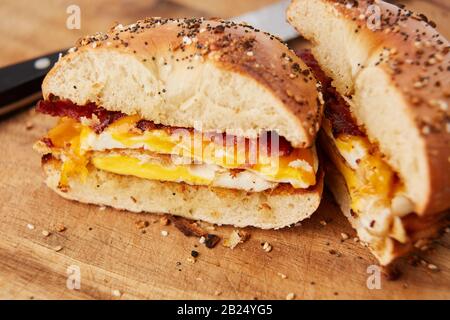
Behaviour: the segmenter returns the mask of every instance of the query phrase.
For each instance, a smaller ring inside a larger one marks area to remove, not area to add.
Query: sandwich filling
[[[350,220],[355,224],[363,241],[369,241],[374,236],[383,238],[388,236],[402,243],[408,242],[408,237],[402,225],[401,218],[413,212],[414,208],[412,201],[407,197],[404,186],[400,178],[393,168],[388,164],[376,143],[370,141],[363,128],[357,124],[351,113],[349,103],[337,93],[336,89],[332,86],[331,79],[327,77],[309,51],[305,51],[299,54],[312,70],[316,78],[321,82],[325,103],[325,118],[322,125],[323,133],[326,137],[324,145],[328,155],[345,180],[350,199],[351,215]],[[374,250],[384,250],[381,247]]]
[[[81,106],[51,97],[50,101],[40,101],[36,111],[54,116],[59,118],[58,124],[41,139],[35,147],[41,152],[50,153],[61,161],[60,188],[68,187],[70,178],[86,179],[90,167],[121,175],[133,176],[146,179],[243,190],[251,192],[259,192],[275,188],[280,184],[289,184],[295,189],[305,189],[315,185],[318,162],[315,148],[293,148],[289,142],[275,132],[267,132],[254,139],[232,136],[222,133],[204,133],[197,128],[183,128],[166,126],[142,119],[139,115],[128,115],[118,112],[112,112],[92,104]]]

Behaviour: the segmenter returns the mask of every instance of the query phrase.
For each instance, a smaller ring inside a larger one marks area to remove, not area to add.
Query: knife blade
[[[291,1],[289,0],[283,0],[276,3],[237,17],[229,19],[237,23],[244,22],[256,28],[270,33],[279,37],[284,41],[288,41],[298,37],[298,32],[290,25],[286,21],[286,11]]]

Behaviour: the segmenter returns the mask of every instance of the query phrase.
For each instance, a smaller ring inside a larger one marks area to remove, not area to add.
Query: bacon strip
[[[95,115],[99,119],[99,123],[92,128],[98,134],[100,133],[111,124],[122,117],[127,116],[120,112],[109,111],[92,103],[82,106],[75,104],[70,101],[51,98],[47,101],[40,100],[37,105],[36,111],[56,117],[68,117],[79,120],[83,117],[90,119]],[[271,156],[272,142],[272,135],[275,142],[278,137],[279,156],[285,156],[290,154],[293,149],[291,145],[285,138],[278,136],[276,132],[268,132],[265,140],[261,142],[261,147],[267,149],[267,154]],[[189,128],[171,127],[160,124],[156,124],[151,121],[142,119],[136,123],[136,127],[142,131],[163,129],[171,132],[177,129],[184,129],[194,131],[194,128]],[[222,136],[224,145],[227,140],[237,146],[239,138],[235,136],[227,135],[223,132]],[[259,138],[255,141],[245,138],[245,145],[248,151],[251,142],[255,142],[259,146]],[[205,133],[203,137],[207,138],[216,134]]]
[[[95,115],[99,119],[99,123],[94,126],[93,128],[96,133],[100,133],[111,124],[125,115],[124,113],[109,111],[92,103],[82,106],[77,105],[67,100],[58,100],[52,99],[49,101],[39,101],[35,111],[57,117],[69,117],[78,120],[84,117],[90,119]]]
[[[297,52],[297,53],[312,71],[317,80],[321,81],[323,97],[325,102],[325,117],[331,121],[332,125],[333,135],[336,137],[342,134],[346,134],[354,136],[365,136],[365,134],[361,128],[357,124],[350,111],[350,107],[340,94],[336,90],[332,85],[332,79],[328,77],[320,67],[317,61],[309,50],[302,50]]]

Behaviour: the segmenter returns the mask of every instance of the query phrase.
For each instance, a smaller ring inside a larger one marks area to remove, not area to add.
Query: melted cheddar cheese
[[[211,139],[204,139],[201,133],[193,130],[169,130],[165,128],[150,129],[143,131],[136,128],[136,124],[140,119],[136,116],[127,116],[116,121],[98,134],[86,123],[80,122],[67,118],[61,118],[57,126],[48,132],[47,136],[52,142],[54,148],[61,150],[62,167],[61,184],[66,185],[69,176],[79,176],[83,179],[88,173],[87,165],[91,164],[98,169],[122,175],[129,175],[152,180],[182,182],[195,185],[207,185],[241,189],[249,191],[262,191],[274,187],[279,183],[289,183],[295,188],[306,188],[316,183],[317,157],[314,149],[294,149],[288,155],[280,156],[267,155],[257,149],[257,159],[251,159],[248,145],[236,143],[230,145]],[[142,156],[151,154],[151,161],[142,160]],[[155,154],[167,160],[159,159]]]
[[[395,172],[383,158],[377,147],[369,141],[367,137],[344,134],[334,137],[327,122],[325,122],[324,127],[326,133],[333,143],[338,154],[333,156],[333,160],[337,168],[343,176],[349,192],[351,201],[351,208],[354,212],[359,213],[367,212],[369,208],[373,212],[386,210],[391,211],[391,207],[392,201],[395,197],[403,194],[404,189]]]

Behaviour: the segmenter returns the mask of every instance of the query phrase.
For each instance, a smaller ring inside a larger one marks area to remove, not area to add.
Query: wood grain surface
[[[28,110],[3,118],[0,123],[0,142],[2,154],[0,158],[0,299],[154,299],[158,298],[215,299],[285,299],[290,292],[298,299],[357,299],[450,298],[450,236],[446,233],[431,251],[419,255],[423,261],[414,267],[405,260],[400,263],[401,277],[396,281],[389,281],[384,275],[381,280],[381,289],[370,290],[367,286],[368,275],[367,268],[377,263],[367,250],[352,238],[356,235],[327,194],[319,211],[309,220],[295,227],[277,231],[265,231],[249,228],[250,239],[233,249],[223,247],[223,241],[234,228],[216,226],[212,232],[221,236],[223,240],[213,249],[208,249],[195,238],[186,237],[172,225],[161,226],[159,216],[148,214],[136,214],[75,203],[60,198],[44,186],[39,157],[31,148],[33,143],[54,124],[54,120]],[[0,53],[0,66],[15,62],[71,45],[80,35],[106,29],[115,21],[131,22],[144,16],[234,16],[272,1],[204,1],[184,0],[162,1],[75,1],[82,9],[82,30],[65,29],[66,7],[74,1],[43,1],[3,0],[0,10],[0,32],[4,45]],[[444,33],[448,31],[448,1],[406,1],[419,8],[438,23]],[[75,291],[67,288],[68,268],[79,268],[81,275],[81,288]],[[270,243],[273,249],[269,252],[262,251],[261,244],[265,242]],[[192,249],[200,252],[195,263],[190,262]],[[143,229],[138,228],[137,221],[147,221],[149,225]],[[342,233],[348,234],[350,239],[342,241]],[[437,266],[439,271],[429,269],[430,264]],[[169,232],[167,237],[160,235],[163,230]],[[65,231],[58,231],[63,224]]]

